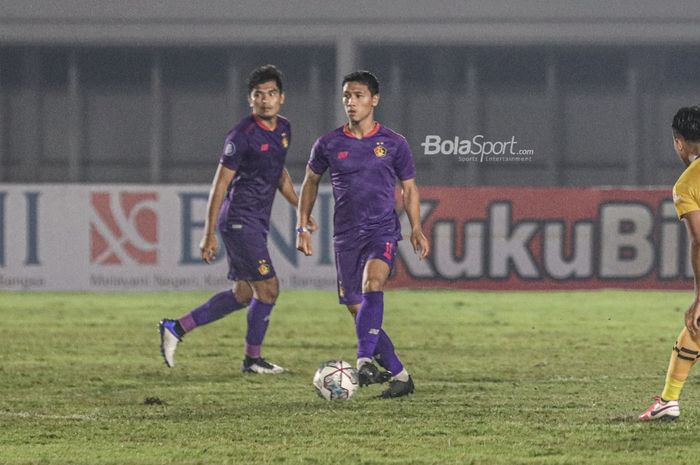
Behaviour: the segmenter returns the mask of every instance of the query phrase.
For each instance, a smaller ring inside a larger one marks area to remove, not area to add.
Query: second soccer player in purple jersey
[[[267,246],[271,210],[276,191],[280,192],[290,204],[297,206],[298,198],[290,177],[284,165],[291,134],[290,122],[278,114],[284,101],[281,73],[271,64],[254,69],[248,80],[248,98],[252,114],[244,118],[228,132],[209,195],[204,235],[200,245],[202,259],[209,264],[214,260],[218,247],[215,231],[217,226],[225,246],[229,266],[228,279],[235,281],[233,288],[217,293],[201,305],[177,319],[165,319],[160,322],[161,353],[167,366],[173,367],[176,347],[185,335],[196,328],[216,321],[236,310],[248,307],[245,351],[242,372],[269,374],[282,373],[285,369],[266,360],[261,356],[261,346],[268,327],[270,315],[279,293],[279,285]],[[314,220],[310,217],[305,225],[315,230]]]
[[[355,319],[357,342],[357,366],[361,386],[389,381],[389,387],[379,395],[384,398],[401,397],[414,392],[414,381],[396,354],[392,341],[382,326],[384,307],[384,287],[393,266],[401,234],[400,223],[395,208],[395,187],[397,177],[401,186],[403,203],[412,228],[410,239],[415,252],[423,259],[429,254],[430,246],[422,231],[419,212],[419,195],[415,180],[415,168],[412,154],[405,138],[374,120],[374,108],[379,104],[379,83],[374,75],[366,71],[358,71],[345,76],[343,83],[343,104],[348,120],[347,124],[319,138],[313,146],[300,196],[297,223],[297,248],[308,256],[313,253],[310,232],[307,227],[322,175],[329,170],[335,203],[334,222],[334,241],[339,301],[346,306]],[[373,361],[374,360],[387,371],[381,372]]]

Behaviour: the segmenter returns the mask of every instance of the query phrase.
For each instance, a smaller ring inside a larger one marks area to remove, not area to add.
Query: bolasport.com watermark
[[[507,140],[494,141],[486,139],[485,135],[476,135],[469,139],[464,139],[457,136],[444,139],[438,135],[426,135],[424,142],[420,144],[424,150],[424,154],[428,156],[456,156],[460,162],[510,162],[514,163],[531,162],[534,154],[534,150],[525,148],[517,147],[518,143],[514,136]]]

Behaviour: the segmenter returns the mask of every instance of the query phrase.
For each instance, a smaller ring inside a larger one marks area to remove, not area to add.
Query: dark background
[[[245,102],[245,77],[257,64],[274,63],[284,71],[287,100],[282,113],[293,121],[293,138],[287,165],[296,183],[300,182],[313,140],[343,122],[339,94],[341,76],[356,68],[370,69],[380,77],[382,98],[377,119],[407,136],[415,155],[421,185],[636,186],[672,184],[682,168],[670,145],[670,120],[677,107],[697,103],[700,72],[700,3],[687,1],[486,1],[378,2],[304,1],[61,1],[49,2],[5,0],[0,7],[0,182],[63,182],[210,183],[227,130],[249,111]],[[469,139],[478,134],[492,141],[516,139],[518,148],[533,149],[531,163],[491,163],[459,162],[455,156],[425,156],[420,144],[428,134]]]

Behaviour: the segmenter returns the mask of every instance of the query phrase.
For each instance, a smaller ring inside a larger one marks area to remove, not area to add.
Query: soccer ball
[[[359,385],[357,371],[348,362],[335,360],[323,362],[315,373],[313,380],[313,384],[318,395],[327,400],[347,400],[351,398],[357,390]]]

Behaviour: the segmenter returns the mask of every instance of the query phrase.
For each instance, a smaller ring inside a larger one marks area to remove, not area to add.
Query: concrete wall
[[[0,37],[4,42],[45,43],[100,43],[161,44],[186,43],[277,42],[334,43],[339,36],[355,37],[365,42],[436,42],[495,44],[554,43],[605,43],[609,44],[675,42],[696,42],[700,36],[695,24],[700,17],[698,2],[687,0],[661,2],[650,0],[588,1],[520,0],[467,1],[447,0],[419,1],[338,1],[306,0],[272,1],[268,0],[206,1],[169,0],[161,1],[122,0],[117,2],[102,0],[67,0],[50,2],[35,0],[5,0],[0,11],[2,22]]]

